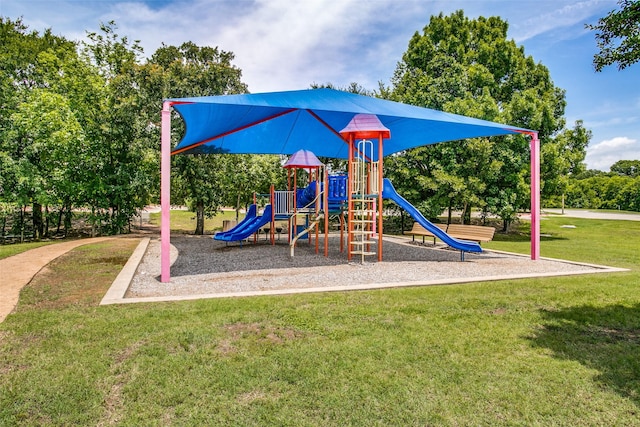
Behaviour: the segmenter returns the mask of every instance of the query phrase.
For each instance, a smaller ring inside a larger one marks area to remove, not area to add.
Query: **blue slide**
[[[216,240],[227,241],[236,241],[245,239],[257,232],[262,227],[270,223],[272,218],[272,209],[271,205],[267,205],[265,208],[262,216],[257,216],[247,221],[242,220],[243,226],[241,227],[234,227],[234,232],[217,233],[213,238]]]
[[[213,237],[215,240],[216,236],[220,236],[229,235],[241,231],[247,224],[255,219],[257,212],[257,208],[255,204],[252,204],[249,208],[245,216],[242,221],[240,221],[237,225],[230,229],[226,231],[216,233]],[[218,240],[222,240],[219,237]]]
[[[425,218],[418,210],[405,199],[397,193],[390,180],[385,178],[383,181],[383,198],[392,200],[411,215],[419,224],[452,248],[465,252],[482,252],[482,249],[478,243],[454,238],[450,236]]]

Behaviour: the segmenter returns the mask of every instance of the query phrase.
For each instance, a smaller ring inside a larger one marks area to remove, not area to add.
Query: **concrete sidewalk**
[[[37,273],[50,262],[56,258],[79,246],[103,241],[112,239],[115,237],[98,237],[94,238],[82,239],[59,243],[40,247],[0,260],[0,322],[2,322],[14,309],[18,301],[20,292],[23,287],[28,284]]]
[[[621,220],[640,221],[640,214],[607,212],[583,210],[581,209],[565,209],[563,214],[561,209],[543,209],[543,213],[566,216],[567,217],[593,219],[602,219]]]

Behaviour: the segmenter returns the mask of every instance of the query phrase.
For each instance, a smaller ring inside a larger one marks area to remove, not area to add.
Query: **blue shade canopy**
[[[301,149],[313,151],[317,156],[344,159],[348,157],[348,147],[340,133],[350,122],[356,114],[374,114],[391,133],[391,138],[384,141],[384,156],[411,148],[446,141],[528,132],[529,130],[443,112],[331,89],[311,89],[296,91],[168,99],[186,122],[186,133],[174,150],[174,154],[182,153],[281,154],[290,155]],[[375,148],[374,156],[378,159],[377,144],[373,144]]]

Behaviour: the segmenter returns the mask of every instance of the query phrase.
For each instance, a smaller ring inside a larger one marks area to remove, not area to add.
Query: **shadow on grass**
[[[534,345],[552,350],[557,358],[577,361],[587,367],[601,372],[593,379],[640,406],[640,303],[633,306],[618,305],[603,307],[581,306],[554,311],[542,310],[543,328],[532,339]]]

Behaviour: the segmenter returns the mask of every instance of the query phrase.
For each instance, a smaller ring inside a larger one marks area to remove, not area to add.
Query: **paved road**
[[[622,213],[607,212],[583,210],[569,209],[565,209],[563,216],[568,217],[580,218],[595,219],[606,219],[623,220],[640,221],[640,214]],[[544,213],[559,215],[562,215],[562,209],[543,209]]]

